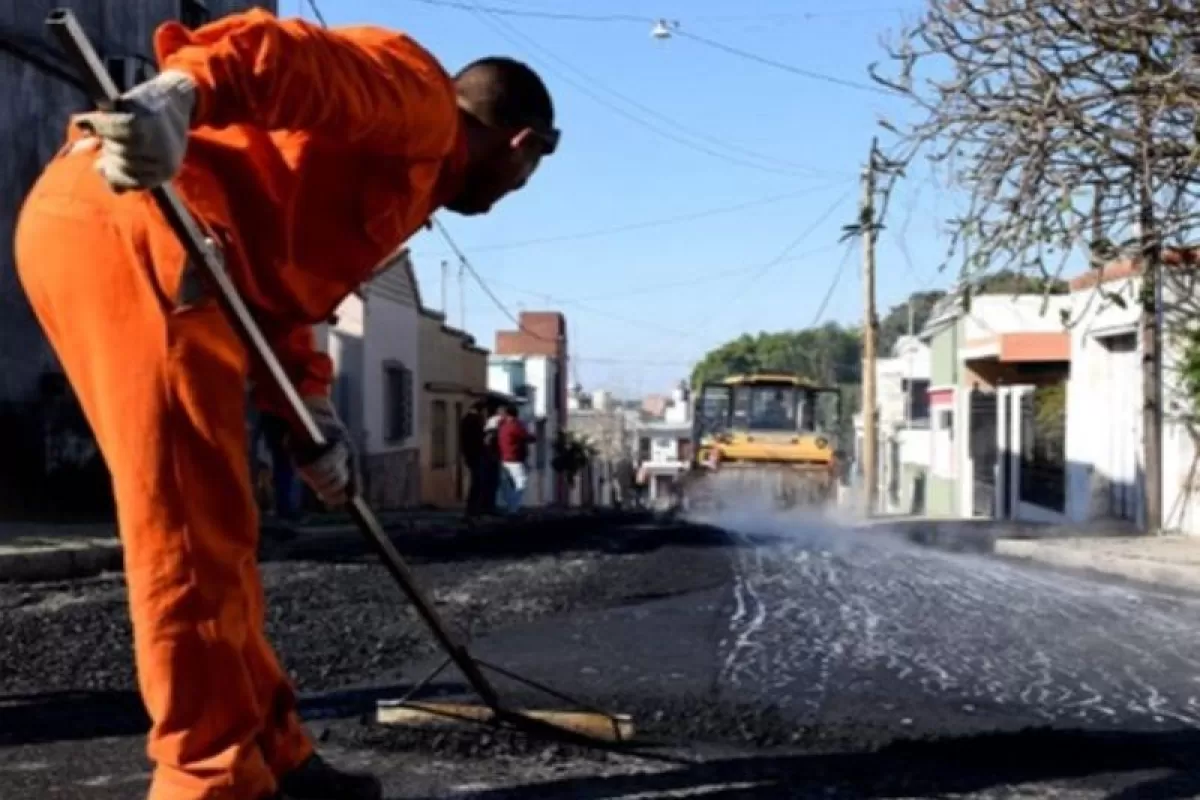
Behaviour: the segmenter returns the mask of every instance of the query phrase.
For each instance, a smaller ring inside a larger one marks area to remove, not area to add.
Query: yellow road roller
[[[734,376],[700,386],[693,394],[693,457],[680,485],[680,501],[685,512],[700,512],[736,507],[768,506],[772,510],[785,510],[800,506],[822,506],[836,500],[840,470],[837,440],[841,417],[841,393],[837,386],[823,386],[800,375],[763,373]]]

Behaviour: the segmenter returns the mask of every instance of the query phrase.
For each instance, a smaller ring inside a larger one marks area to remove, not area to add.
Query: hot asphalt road
[[[662,753],[695,755],[698,763],[684,766],[585,753],[561,745],[473,731],[441,736],[379,727],[363,719],[376,699],[396,696],[437,661],[432,643],[382,571],[366,556],[266,564],[271,634],[306,697],[306,709],[327,753],[347,764],[367,766],[386,776],[390,797],[919,797],[923,796],[1113,798],[1200,796],[1200,692],[1200,600],[916,547],[882,534],[851,534],[797,519],[775,522],[730,520],[731,535],[700,527],[627,525],[599,533],[550,532],[531,542],[512,537],[460,546],[457,555],[418,558],[417,571],[453,623],[471,628],[477,654],[617,711],[632,713]],[[137,798],[148,777],[140,736],[144,723],[133,688],[124,593],[119,576],[74,583],[0,586],[0,798]],[[516,700],[546,706],[546,700],[513,689]],[[449,675],[439,687],[454,693],[457,681]]]

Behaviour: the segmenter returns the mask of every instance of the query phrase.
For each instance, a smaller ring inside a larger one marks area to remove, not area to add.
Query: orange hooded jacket
[[[189,207],[214,233],[224,253],[228,269],[302,396],[327,393],[333,370],[329,358],[315,349],[311,325],[320,323],[461,188],[467,150],[452,79],[430,53],[404,34],[368,26],[327,30],[299,20],[280,20],[260,9],[226,17],[193,32],[172,21],[156,30],[155,47],[161,69],[180,70],[194,79],[198,88],[188,152],[176,185]],[[255,389],[257,405],[286,414],[281,395],[262,384]]]

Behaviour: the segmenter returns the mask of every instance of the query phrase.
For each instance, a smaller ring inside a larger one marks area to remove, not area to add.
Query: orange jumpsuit
[[[274,791],[278,776],[300,764],[313,750],[296,714],[293,688],[264,635],[263,593],[256,563],[258,520],[249,477],[244,387],[255,377],[248,356],[210,296],[181,296],[186,257],[147,193],[112,194],[93,168],[97,142],[74,132],[27,196],[15,235],[16,260],[22,285],[85,411],[111,472],[125,560],[140,690],[152,720],[147,752],[156,764],[152,800],[256,800]],[[176,188],[220,244],[234,278],[303,395],[328,392],[331,363],[314,349],[311,325],[322,321],[460,187],[466,151],[451,79],[432,56],[403,34],[363,27],[331,31],[251,10],[191,32],[172,22],[156,31],[155,46],[161,67],[185,71],[198,82],[195,128]],[[264,408],[280,408],[278,395],[264,390],[255,399]]]

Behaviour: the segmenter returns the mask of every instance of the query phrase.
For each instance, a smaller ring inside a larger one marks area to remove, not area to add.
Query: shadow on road
[[[443,563],[507,559],[564,553],[601,552],[619,554],[643,553],[670,546],[735,548],[760,546],[768,542],[764,536],[751,540],[733,539],[725,532],[715,527],[635,518],[599,516],[573,520],[532,520],[513,528],[453,531],[446,534],[390,529],[390,538],[402,555],[416,563]],[[293,537],[264,542],[260,558],[263,563],[286,561],[319,561],[331,563],[359,562],[374,557],[366,542],[357,540],[353,533],[331,537],[307,537],[302,532]]]
[[[139,695],[132,691],[81,691],[77,692],[56,692],[28,695],[0,695],[0,747],[102,738],[143,735],[149,730],[150,722]],[[394,700],[407,694],[413,686],[405,684],[307,694],[298,699],[300,712],[306,723],[335,719],[344,719],[374,713],[379,700]],[[434,682],[422,689],[421,698],[430,700],[462,691],[458,683]]]
[[[1106,800],[1138,800],[1194,797],[1200,794],[1200,773],[1193,761],[1200,744],[1200,732],[1138,733],[1042,730],[898,743],[874,752],[821,755],[754,756],[711,761],[663,772],[600,777],[583,777],[473,793],[475,800],[525,800],[535,798],[611,798],[641,796],[702,796],[708,800],[814,797],[879,798],[957,795],[1031,783],[1075,780],[1104,775],[1111,779],[1105,782],[1130,784],[1109,794]],[[1143,773],[1159,773],[1147,780]]]

